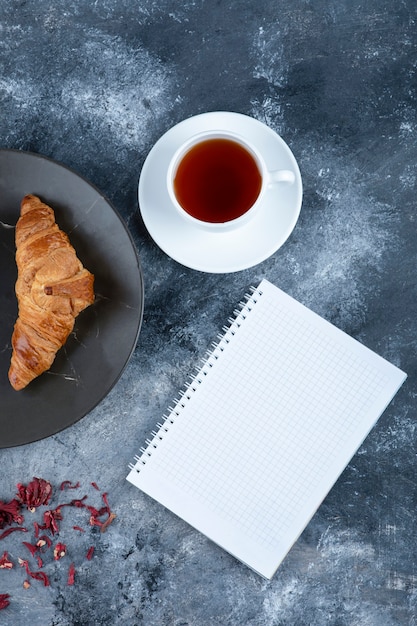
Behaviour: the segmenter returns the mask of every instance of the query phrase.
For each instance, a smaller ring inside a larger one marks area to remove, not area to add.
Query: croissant
[[[20,390],[27,386],[31,381],[50,368],[58,351],[65,343],[74,326],[75,319],[80,312],[94,302],[94,277],[81,263],[67,236],[56,224],[53,209],[41,201],[36,195],[26,195],[21,202],[21,213],[16,226],[16,261],[18,273],[15,289],[18,302],[18,316],[13,330],[11,363],[8,375],[10,383],[15,390]]]

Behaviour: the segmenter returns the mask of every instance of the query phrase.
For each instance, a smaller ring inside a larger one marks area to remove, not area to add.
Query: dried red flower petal
[[[26,486],[19,483],[17,486],[18,491],[17,498],[32,512],[41,505],[47,505],[49,502],[52,495],[52,486],[50,482],[41,478],[33,477],[33,480]]]
[[[55,547],[54,550],[54,560],[60,560],[66,553],[66,545],[62,543],[58,542]]]
[[[20,565],[25,568],[27,575],[35,579],[42,581],[44,584],[44,586],[50,586],[50,584],[48,576],[43,572],[34,572],[30,570],[29,566],[28,561],[20,558],[18,560]]]
[[[107,492],[105,492],[102,494],[102,498],[105,505],[108,509],[110,509],[108,501],[108,496]]]
[[[9,502],[4,502],[0,500],[0,529],[10,525],[13,523],[21,524],[24,520],[23,516],[20,513],[20,504],[18,500],[13,499]]]
[[[23,532],[27,532],[27,529],[24,527],[19,527],[21,526],[17,527],[12,527],[7,529],[0,534],[0,540],[4,539],[12,533],[18,531]]]
[[[86,507],[91,514],[92,517],[97,518],[100,516],[100,511],[94,507],[89,505]]]
[[[69,507],[71,506],[79,508],[84,508],[87,506],[84,504],[84,500],[87,499],[87,495],[86,495],[82,497],[84,498],[78,499],[74,499],[67,503],[65,503],[58,506],[63,507]]]
[[[72,482],[68,480],[66,480],[62,482],[60,486],[60,490],[62,491],[66,489],[75,489],[80,487],[80,483],[78,481],[76,484],[72,484]]]
[[[45,535],[41,535],[38,540],[36,544],[39,548],[40,550],[46,545],[48,549],[52,544],[52,540],[49,537]]]
[[[32,556],[35,556],[35,553],[39,550],[39,546],[37,544],[35,545],[28,542],[22,542],[22,543],[30,552]]]
[[[29,575],[33,578],[42,581],[45,587],[50,586],[50,582],[48,576],[43,572],[29,572]]]
[[[107,528],[112,522],[116,518],[116,514],[111,511],[108,501],[108,494],[103,492],[102,496],[105,506],[98,510],[93,507],[87,506],[91,514],[90,519],[90,525],[100,527],[101,532],[106,532]],[[105,521],[101,521],[99,518],[106,514],[109,515]]]
[[[5,609],[10,604],[9,600],[10,596],[9,594],[0,594],[0,610],[3,609]]]
[[[4,552],[1,558],[0,559],[0,568],[3,569],[12,569],[13,567],[13,563],[10,561],[9,556],[7,551],[4,551]]]
[[[106,531],[108,527],[116,517],[116,514],[112,512],[109,515],[109,516],[105,522],[103,523],[102,524],[100,530],[102,533]]]
[[[71,564],[68,571],[68,575],[67,584],[69,585],[73,585],[75,580],[75,568],[74,563],[71,563]]]
[[[30,552],[33,557],[35,557],[39,568],[43,567],[43,562],[40,556],[36,555],[36,554],[46,543],[45,541],[41,540],[40,540],[35,544],[31,544],[27,542],[22,542],[25,546]]]
[[[105,506],[98,509],[90,505],[84,504],[84,500],[88,497],[86,495],[81,499],[75,499],[67,503],[61,504],[60,507],[73,506],[80,508],[86,508],[90,513],[90,525],[95,526],[99,526],[102,532],[104,532],[110,524],[116,517],[116,516],[110,509],[107,497],[108,493],[103,493],[102,496]],[[106,514],[109,515],[105,521],[101,521],[99,518]]]
[[[45,586],[50,586],[50,580],[44,571],[40,571],[43,566],[43,562],[40,555],[51,547],[52,543],[50,536],[60,532],[59,522],[63,519],[62,511],[63,507],[72,507],[86,509],[90,516],[90,525],[99,527],[103,533],[117,516],[111,511],[107,493],[101,493],[103,504],[100,509],[86,503],[87,495],[59,505],[54,509],[50,509],[43,512],[43,525],[33,521],[34,543],[22,542],[36,561],[40,570],[32,571],[28,561],[19,557],[18,561],[21,567],[25,568],[28,579],[23,582],[23,588],[30,588],[30,578],[42,581]],[[27,486],[18,483],[17,488],[18,492],[15,498],[9,502],[0,502],[0,529],[5,528],[0,534],[0,540],[6,537],[15,531],[28,532],[28,529],[22,526],[24,520],[20,507],[25,506],[32,512],[39,507],[48,504],[53,494],[53,489],[50,481],[35,477]],[[66,555],[67,546],[61,542],[57,542],[54,549],[54,560],[58,561]],[[14,565],[5,551],[0,559],[0,569],[11,569]],[[68,571],[67,585],[74,585],[76,572],[74,563],[70,563]],[[80,482],[63,481],[60,486],[60,490],[80,488]],[[89,562],[93,558],[95,547],[90,546],[86,553],[86,558]],[[0,599],[4,599],[4,605],[8,606],[8,594],[2,594]],[[86,529],[76,525],[72,528],[84,533]],[[91,481],[91,485],[95,490],[100,491],[99,485]],[[47,534],[40,535],[40,531],[47,531]]]
[[[44,521],[44,525],[40,525],[39,528],[43,530],[49,530],[53,536],[57,532],[59,532],[59,527],[57,522],[63,520],[60,507],[55,508],[57,509],[49,510],[45,511],[43,517]]]

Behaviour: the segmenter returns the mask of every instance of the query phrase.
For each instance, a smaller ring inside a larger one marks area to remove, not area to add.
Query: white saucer
[[[146,158],[140,177],[138,194],[140,211],[147,230],[159,247],[172,258],[183,265],[196,270],[213,273],[229,273],[249,268],[265,260],[283,245],[295,227],[300,212],[302,200],[302,182],[298,165],[291,151],[282,138],[266,125],[248,116],[231,112],[210,112],[191,117],[174,126],[157,141]],[[271,170],[282,169],[292,170],[295,175],[295,183],[271,186],[267,191],[262,205],[250,221],[232,232],[210,232],[194,225],[179,214],[170,199],[166,184],[167,170],[172,157],[179,146],[193,135],[207,130],[232,130],[244,137],[262,153],[267,167]]]

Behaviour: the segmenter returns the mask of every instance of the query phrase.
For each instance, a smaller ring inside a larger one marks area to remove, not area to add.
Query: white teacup
[[[272,171],[268,169],[260,152],[251,143],[235,132],[211,130],[194,135],[179,147],[171,159],[167,173],[167,188],[172,203],[183,217],[201,228],[213,230],[233,230],[250,221],[262,204],[267,189],[273,185],[292,184],[296,178],[295,172],[284,169]]]

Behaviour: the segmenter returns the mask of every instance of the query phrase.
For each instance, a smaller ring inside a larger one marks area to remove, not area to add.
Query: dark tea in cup
[[[202,222],[213,224],[220,224],[230,222],[239,218],[246,214],[256,202],[262,188],[262,175],[255,156],[239,142],[229,138],[219,136],[199,140],[186,150],[179,160],[173,175],[172,185],[177,202],[188,215]]]

